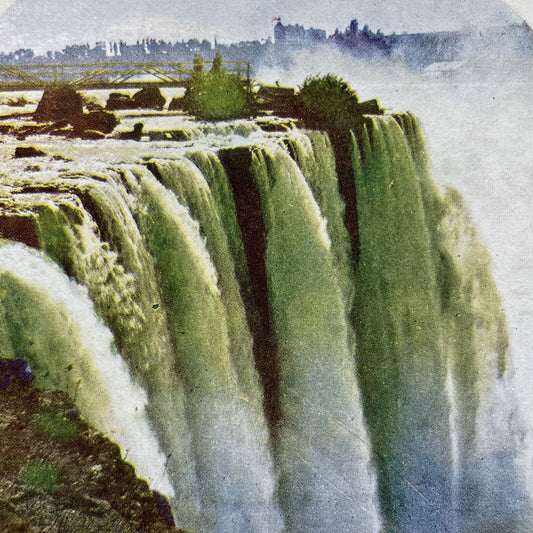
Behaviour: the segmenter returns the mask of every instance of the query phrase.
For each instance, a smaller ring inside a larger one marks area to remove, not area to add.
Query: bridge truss
[[[103,62],[99,63],[20,65],[0,65],[0,91],[35,90],[41,90],[50,84],[65,83],[81,90],[100,89],[142,88],[148,85],[154,85],[162,87],[185,87],[195,68],[195,63],[177,62],[158,62],[142,63],[120,62]],[[221,69],[250,81],[250,62],[223,62]],[[202,66],[208,71],[213,63],[206,62]]]

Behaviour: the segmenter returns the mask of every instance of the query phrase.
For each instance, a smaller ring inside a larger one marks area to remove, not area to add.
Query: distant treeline
[[[517,54],[533,54],[533,32],[526,23],[504,26],[481,32],[473,30],[384,35],[380,30],[373,32],[366,25],[360,29],[358,21],[354,19],[344,31],[337,30],[329,37],[324,30],[311,28],[307,29],[299,25],[284,25],[279,18],[274,28],[274,39],[249,41],[227,44],[194,39],[174,42],[152,39],[143,39],[131,45],[123,41],[111,42],[99,42],[94,45],[86,44],[67,45],[62,51],[50,51],[42,56],[35,55],[33,49],[20,49],[10,53],[0,53],[0,64],[11,65],[50,63],[64,64],[118,61],[123,62],[192,62],[198,53],[207,61],[212,61],[217,51],[222,54],[225,61],[251,61],[253,70],[259,66],[283,66],[293,52],[320,46],[332,47],[364,60],[376,60],[390,58],[400,58],[414,68],[424,68],[433,62],[460,61],[474,48],[483,49],[504,42]]]

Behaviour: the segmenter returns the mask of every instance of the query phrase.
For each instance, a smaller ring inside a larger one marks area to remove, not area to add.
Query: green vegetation
[[[62,410],[58,411],[50,410],[43,413],[38,417],[35,428],[38,433],[53,440],[60,442],[69,442],[74,440],[79,436],[77,425],[66,417],[66,413]]]
[[[28,492],[37,492],[41,491],[46,492],[53,492],[57,490],[60,484],[60,477],[61,473],[59,468],[52,464],[39,461],[37,462],[30,462],[24,467],[22,469],[19,475],[19,481],[24,485],[24,489]]]
[[[299,97],[304,107],[305,118],[310,124],[321,128],[334,126],[344,128],[353,128],[353,118],[357,111],[358,101],[358,95],[345,80],[332,74],[310,76],[306,78],[302,87],[299,92]]]
[[[252,92],[250,82],[221,69],[222,57],[216,57],[212,71],[204,72],[200,68],[196,68],[196,64],[200,65],[196,58],[194,71],[185,95],[185,109],[199,119],[216,121],[237,118],[245,118],[255,115],[256,109],[255,98]]]
[[[222,68],[222,64],[223,60],[221,55],[219,51],[217,51],[212,65],[212,72],[220,72]]]
[[[195,75],[201,74],[203,71],[204,65],[204,61],[201,55],[197,54],[196,54],[194,58],[194,62],[193,71]]]

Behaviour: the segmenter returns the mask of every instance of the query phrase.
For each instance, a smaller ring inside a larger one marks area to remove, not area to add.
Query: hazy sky
[[[59,49],[69,42],[86,41],[92,43],[99,39],[121,38],[129,41],[148,36],[177,40],[184,38],[199,37],[211,40],[215,37],[224,42],[246,39],[265,38],[272,34],[272,18],[280,16],[284,23],[294,23],[323,28],[331,32],[337,27],[344,29],[353,17],[374,30],[380,29],[386,33],[409,31],[432,31],[444,29],[456,29],[473,25],[483,27],[503,22],[519,20],[512,10],[500,0],[381,0],[248,0],[231,4],[226,0],[0,0],[0,36],[0,49],[30,47],[40,50]],[[531,0],[508,0],[528,16],[527,9],[532,10]]]

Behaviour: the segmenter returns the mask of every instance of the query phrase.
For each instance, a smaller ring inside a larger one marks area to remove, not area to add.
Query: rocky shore
[[[72,401],[62,392],[39,390],[31,384],[24,384],[14,379],[6,388],[0,391],[0,531],[14,533],[179,533],[184,531],[174,526],[172,515],[166,498],[150,489],[147,482],[137,477],[133,466],[121,458],[119,447],[110,440],[87,425],[79,416]]]

